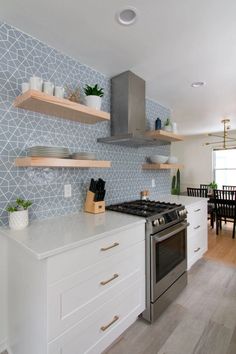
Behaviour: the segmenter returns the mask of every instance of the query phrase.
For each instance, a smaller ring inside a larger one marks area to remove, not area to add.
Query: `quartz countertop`
[[[7,228],[1,228],[0,232],[21,245],[37,258],[41,260],[76,247],[78,247],[113,233],[128,229],[137,224],[145,224],[145,219],[140,217],[109,211],[102,214],[90,214],[81,212],[71,215],[44,220],[34,221],[26,228],[22,230],[11,230]]]
[[[207,204],[208,198],[191,197],[187,196],[182,196],[167,194],[162,194],[164,195],[159,195],[157,199],[156,197],[155,200],[167,202],[181,204],[185,206],[189,206],[193,204],[197,203],[201,201],[205,201]]]

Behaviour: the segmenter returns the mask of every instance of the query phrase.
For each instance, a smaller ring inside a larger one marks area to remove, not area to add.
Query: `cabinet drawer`
[[[190,224],[188,229],[189,233],[195,232],[195,231],[201,229],[199,228],[203,228],[207,227],[207,203],[197,203],[187,209],[188,211],[187,219],[189,223]]]
[[[106,259],[89,267],[82,271],[74,274],[53,285],[48,287],[48,334],[49,340],[51,340],[87,316],[88,313],[92,313],[104,303],[115,296],[119,292],[126,288],[130,283],[138,280],[144,277],[145,273],[145,242],[143,241],[114,255],[106,258]]]
[[[109,257],[109,256],[114,255],[127,248],[145,239],[145,224],[141,224],[125,230],[110,235],[82,246],[49,258],[47,263],[48,271],[48,283],[49,285],[86,268]]]
[[[114,341],[126,328],[134,322],[137,317],[145,308],[145,302],[144,298],[145,292],[145,279],[143,278],[142,280],[129,285],[127,289],[113,297],[110,297],[109,301],[103,303],[103,305],[93,313],[88,313],[87,317],[78,323],[72,328],[60,337],[48,344],[48,354],[83,354],[87,353],[92,354],[98,354]]]
[[[200,259],[207,249],[207,229],[206,227],[196,232],[188,238],[187,247],[187,253],[188,269],[199,259]]]

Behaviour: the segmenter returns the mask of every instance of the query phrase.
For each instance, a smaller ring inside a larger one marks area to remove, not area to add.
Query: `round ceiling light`
[[[128,8],[123,9],[117,13],[117,19],[120,24],[128,26],[134,24],[137,18],[137,10],[135,8],[131,7],[126,7]]]
[[[206,83],[202,81],[198,81],[200,82],[193,82],[191,85],[191,87],[196,88],[201,87],[206,85]]]

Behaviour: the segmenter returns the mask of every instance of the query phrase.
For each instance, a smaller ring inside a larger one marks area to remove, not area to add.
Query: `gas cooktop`
[[[182,206],[179,204],[169,203],[157,201],[145,200],[136,200],[134,201],[111,205],[106,207],[107,210],[109,210],[130,214],[145,217],[149,217],[165,213],[169,211],[173,211],[176,207],[177,208]]]
[[[147,200],[137,200],[133,201],[127,202],[111,205],[106,207],[107,210],[109,210],[129,214],[146,218],[147,222],[151,225],[152,231],[158,231],[170,226],[185,219],[187,215],[187,211],[183,205],[179,204]]]

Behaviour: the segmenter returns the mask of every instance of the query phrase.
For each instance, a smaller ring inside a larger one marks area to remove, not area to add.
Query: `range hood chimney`
[[[130,71],[126,71],[116,76],[111,79],[111,137],[99,138],[98,142],[113,144],[127,145],[128,146],[135,147],[153,145],[159,145],[158,141],[145,136],[146,125],[145,104],[145,81]]]

